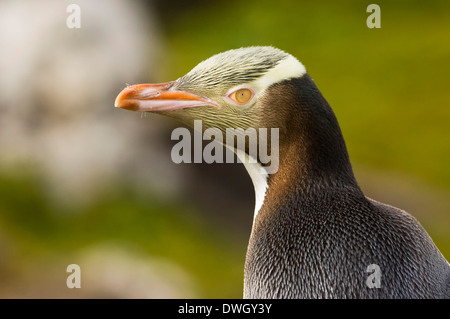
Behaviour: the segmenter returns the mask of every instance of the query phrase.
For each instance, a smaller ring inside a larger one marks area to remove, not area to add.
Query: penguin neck
[[[255,193],[255,206],[253,218],[253,224],[256,218],[256,217],[264,202],[265,196],[268,186],[268,174],[266,170],[263,165],[258,162],[254,160],[250,161],[250,156],[245,152],[238,149],[234,149],[234,151],[240,160],[244,165],[252,181],[254,187]]]
[[[289,200],[302,201],[312,197],[321,192],[338,188],[351,188],[359,192],[359,188],[355,179],[344,140],[336,118],[331,108],[311,79],[307,74],[300,78],[292,79],[272,86],[268,91],[265,104],[269,106],[278,105],[284,105],[279,110],[278,116],[280,132],[279,149],[279,166],[276,172],[269,175],[261,164],[246,164],[246,168],[254,184],[256,200],[254,218],[254,223],[260,211],[265,210],[277,210],[276,206],[284,204]],[[269,127],[277,127],[276,122],[269,123]]]

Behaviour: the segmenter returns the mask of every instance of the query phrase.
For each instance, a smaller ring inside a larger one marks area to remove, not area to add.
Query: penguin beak
[[[129,86],[120,92],[115,101],[115,107],[121,108],[134,111],[148,112],[171,111],[194,107],[210,105],[209,106],[221,107],[220,105],[205,97],[194,94],[188,92],[175,89],[174,85],[176,81],[157,84],[140,84]]]

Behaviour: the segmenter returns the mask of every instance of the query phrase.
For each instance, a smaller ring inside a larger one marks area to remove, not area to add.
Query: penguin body
[[[277,172],[268,174],[266,165],[258,159],[256,163],[243,161],[254,184],[256,196],[254,219],[246,257],[244,276],[244,298],[450,298],[450,266],[421,225],[409,214],[401,210],[366,198],[355,180],[344,140],[334,113],[300,62],[286,52],[270,47],[251,47],[232,50],[216,55],[201,63],[185,76],[173,82],[154,85],[137,85],[124,89],[116,100],[116,106],[132,110],[160,113],[180,120],[190,125],[196,120],[203,120],[205,128],[214,127],[225,133],[226,128],[279,128],[279,166]],[[241,159],[248,157],[248,149],[233,149]],[[236,93],[244,94],[237,99]],[[371,280],[374,275],[377,285]]]
[[[255,222],[249,243],[245,267],[244,298],[449,298],[449,266],[428,235],[413,217],[401,210],[368,199],[356,189],[337,188],[306,195],[301,198],[294,196],[287,198],[283,207],[267,211],[263,208]],[[380,270],[380,288],[368,286],[367,281],[372,274],[368,270],[369,266],[376,264]]]

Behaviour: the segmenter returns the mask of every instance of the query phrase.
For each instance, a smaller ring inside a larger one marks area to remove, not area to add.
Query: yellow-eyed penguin
[[[249,161],[249,147],[233,149],[243,161],[253,181],[256,197],[254,220],[246,257],[244,276],[244,298],[450,298],[450,266],[421,225],[409,214],[399,209],[373,200],[365,196],[356,182],[341,131],[333,111],[299,61],[291,55],[272,47],[247,47],[220,53],[200,63],[186,75],[173,82],[158,84],[143,84],[127,87],[117,97],[115,106],[129,110],[160,113],[180,120],[192,126],[195,120],[202,120],[202,129],[215,128],[226,135],[226,129],[278,128],[278,169],[274,172],[267,172],[268,163],[256,158],[256,163]]]

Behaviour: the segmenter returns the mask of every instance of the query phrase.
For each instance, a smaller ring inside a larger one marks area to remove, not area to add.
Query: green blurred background
[[[334,110],[341,126],[358,182],[368,196],[406,210],[420,221],[446,258],[450,259],[450,29],[450,1],[378,1],[381,11],[381,29],[369,29],[366,25],[368,1],[234,1],[156,1],[145,4],[135,1],[131,5],[118,0],[102,3],[109,9],[98,10],[80,0],[82,29],[72,30],[65,27],[67,2],[41,1],[39,11],[27,1],[7,1],[3,2],[2,49],[2,62],[0,112],[0,297],[86,298],[95,297],[141,298],[242,298],[243,269],[246,247],[250,232],[254,201],[251,182],[244,169],[235,165],[170,164],[171,132],[179,123],[154,115],[142,116],[112,108],[115,97],[127,83],[170,81],[182,76],[198,63],[214,54],[238,47],[254,45],[272,45],[292,54],[302,62]],[[66,266],[73,263],[80,264],[82,271],[82,289],[66,288]],[[55,21],[55,27],[42,27],[42,35],[30,32],[41,21]],[[105,96],[97,99],[88,94],[103,89]],[[70,55],[84,53],[88,56],[71,60]],[[83,174],[87,175],[73,186],[66,187]],[[71,153],[76,148],[80,161]],[[126,73],[132,66],[136,72]],[[120,68],[125,73],[113,73]],[[29,71],[29,77],[19,77]],[[96,10],[101,13],[90,16]]]

